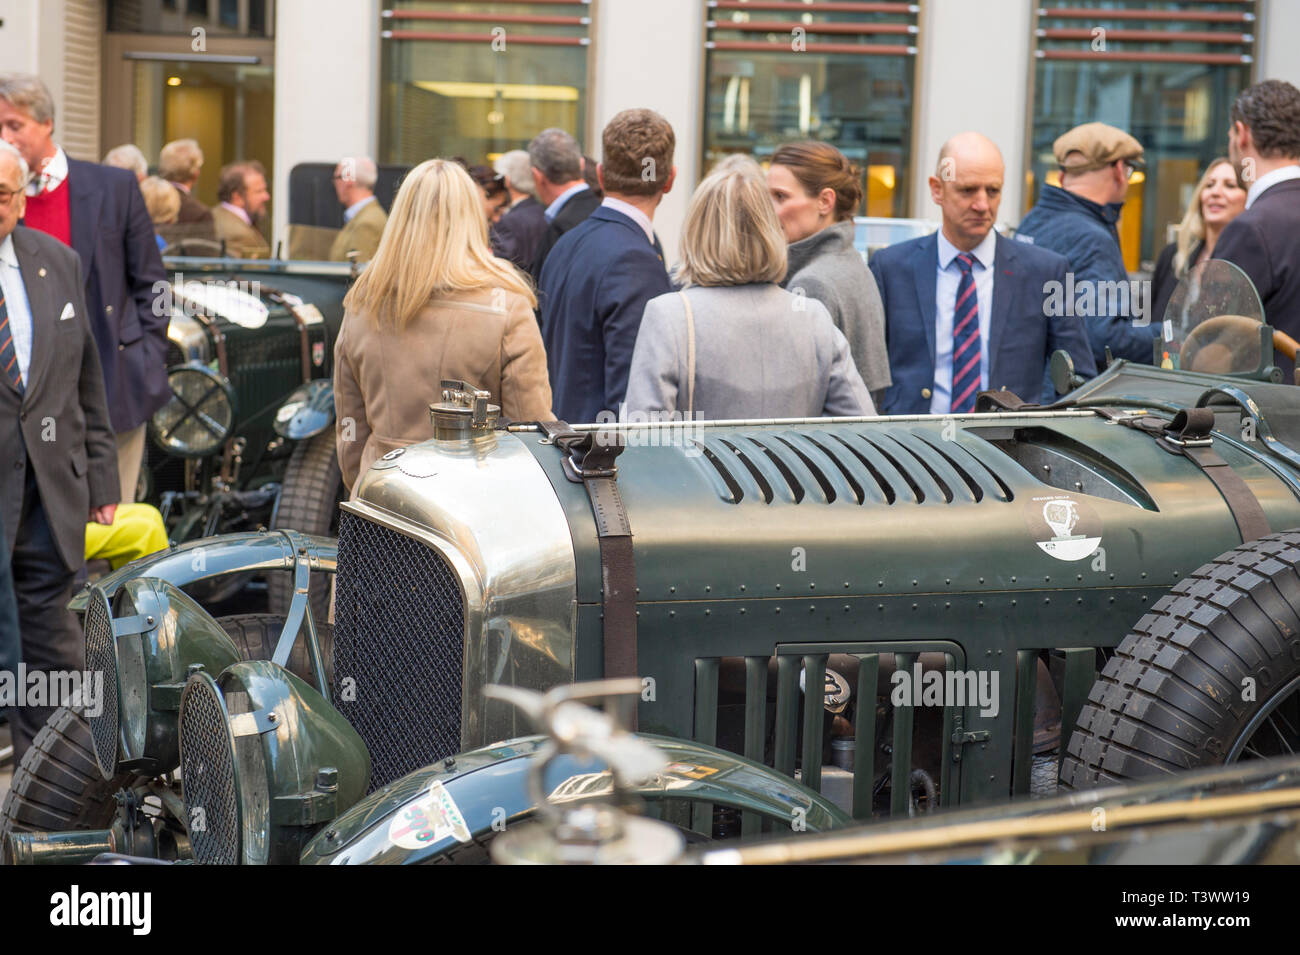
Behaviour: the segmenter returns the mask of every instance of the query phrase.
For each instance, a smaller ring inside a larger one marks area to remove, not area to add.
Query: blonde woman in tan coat
[[[551,395],[544,348],[533,310],[537,301],[529,284],[507,261],[492,256],[478,190],[470,176],[457,163],[436,159],[419,164],[403,181],[375,256],[344,299],[345,315],[335,347],[334,385],[339,459],[345,484],[353,489],[359,475],[384,453],[433,437],[428,407],[440,399],[440,381],[459,378],[490,392],[505,418],[530,421],[551,418]]]

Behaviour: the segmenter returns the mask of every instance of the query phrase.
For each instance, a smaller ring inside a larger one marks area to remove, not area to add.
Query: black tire
[[[337,536],[339,504],[343,496],[343,482],[336,452],[336,434],[332,428],[296,446],[292,454],[283,478],[280,497],[272,523],[272,529],[288,529],[321,536]],[[278,572],[271,575],[268,582],[268,610],[275,614],[286,615],[293,595],[291,574]],[[311,574],[310,596],[314,620],[326,621],[330,599],[330,574]]]
[[[9,792],[0,811],[0,854],[7,853],[7,837],[10,832],[100,829],[110,825],[116,812],[115,793],[144,783],[148,778],[126,773],[107,780],[98,771],[89,724],[79,711],[60,706],[41,729],[14,774]],[[246,659],[270,659],[284,619],[270,614],[246,614],[217,619]],[[304,643],[300,640],[295,646],[287,668],[311,684],[315,684]],[[326,623],[317,624],[318,638],[327,673],[332,677],[332,628]]]
[[[1292,531],[1262,538],[1237,548],[1200,567],[1160,599],[1125,638],[1105,666],[1082,709],[1060,770],[1063,787],[1077,790],[1251,758],[1268,758],[1298,747],[1300,693],[1300,532]]]

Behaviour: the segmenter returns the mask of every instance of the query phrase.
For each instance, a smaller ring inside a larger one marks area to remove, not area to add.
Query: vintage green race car
[[[772,821],[752,799],[777,776],[795,779],[859,820],[1025,796],[1042,768],[1070,789],[1292,752],[1300,737],[1300,390],[1278,382],[1274,337],[1244,276],[1204,272],[1181,292],[1161,346],[1181,369],[1117,363],[1086,383],[1055,367],[1061,401],[1042,409],[990,392],[973,415],[783,421],[546,423],[498,428],[483,394],[451,382],[433,413],[435,439],[378,460],[342,508],[338,542],[277,532],[201,540],[123,569],[84,594],[88,670],[103,671],[110,704],[89,719],[64,711],[18,771],[3,813],[3,832],[89,829],[95,835],[42,837],[52,859],[64,837],[84,856],[85,842],[149,828],[167,851],[205,861],[291,861],[329,832],[370,859],[369,830],[346,813],[391,812],[468,759],[521,758],[516,740],[531,730],[509,705],[485,695],[488,684],[535,690],[604,677],[639,678],[636,728],[698,747],[679,762],[707,767],[716,750],[748,760],[716,783],[739,794],[700,793],[680,824],[706,837],[757,832]],[[181,589],[248,568],[292,576],[295,596],[285,619],[261,620],[263,639],[229,641]],[[312,572],[335,573],[334,625],[311,613],[306,586]],[[112,794],[134,791],[129,821]],[[519,801],[494,801],[513,819]]]

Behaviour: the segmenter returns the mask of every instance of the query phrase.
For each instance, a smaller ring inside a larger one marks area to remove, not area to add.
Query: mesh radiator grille
[[[240,829],[238,798],[235,784],[233,739],[230,734],[226,714],[218,693],[208,681],[194,680],[186,687],[180,711],[180,745],[182,784],[187,826],[195,859],[200,864],[237,865],[240,861],[239,841]]]
[[[460,750],[463,653],[465,622],[461,587],[455,572],[433,547],[345,511],[340,522],[334,634],[334,703],[366,743],[372,762],[371,791]]]
[[[85,668],[89,673],[102,672],[104,698],[98,716],[89,717],[96,760],[105,779],[114,776],[118,752],[119,722],[118,681],[112,624],[106,602],[97,589],[88,602],[84,622],[85,650]]]

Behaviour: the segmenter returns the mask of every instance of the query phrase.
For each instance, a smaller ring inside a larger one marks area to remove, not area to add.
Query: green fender
[[[335,539],[286,530],[226,534],[193,541],[163,550],[132,562],[98,580],[97,585],[110,600],[125,581],[143,577],[158,578],[180,588],[197,581],[237,572],[256,571],[293,570],[298,558],[306,560],[313,572],[335,573],[337,566],[337,543]],[[85,611],[89,590],[89,585],[72,598],[68,608],[79,615]]]
[[[335,820],[303,848],[302,864],[415,864],[435,862],[461,844],[454,835],[441,836],[420,825],[431,788],[439,783],[463,819],[469,836],[478,841],[533,815],[536,809],[528,794],[528,775],[547,739],[537,736],[511,740],[468,752],[411,774],[368,796]],[[851,817],[819,794],[772,769],[722,750],[685,740],[638,734],[662,750],[669,765],[659,774],[631,792],[650,803],[672,800],[715,804],[755,813],[779,826],[816,833],[851,825]],[[603,764],[559,755],[547,769],[546,788],[555,803],[609,792],[610,776]]]

